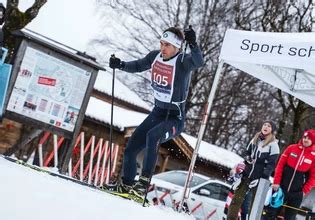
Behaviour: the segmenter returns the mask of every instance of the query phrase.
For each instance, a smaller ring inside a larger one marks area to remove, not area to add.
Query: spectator
[[[308,194],[315,185],[315,130],[310,129],[310,130],[305,131],[300,141],[296,144],[289,145],[282,154],[278,163],[276,167],[274,178],[274,182],[272,186],[273,190],[276,191],[281,187],[284,192],[284,201],[286,205],[292,207],[292,208],[285,208],[284,213],[284,219],[289,220],[294,220],[297,213],[297,210],[293,208],[300,208],[303,197]],[[279,213],[281,208],[266,207],[266,216],[262,219],[275,219]]]
[[[251,197],[255,198],[256,189],[260,178],[270,179],[269,178],[274,169],[279,152],[278,142],[274,134],[276,130],[276,126],[274,122],[270,120],[265,120],[260,131],[256,133],[256,134],[250,142],[246,150],[246,154],[244,159],[245,167],[240,180],[235,183],[233,187],[234,191],[234,195],[228,210],[227,219],[230,220],[234,220],[238,219],[238,214],[240,209],[242,205],[248,209],[248,210],[242,210],[243,214],[243,220],[245,218],[244,213],[248,213],[251,202],[252,201],[248,201],[248,204],[243,204],[245,197],[248,193],[251,193]]]

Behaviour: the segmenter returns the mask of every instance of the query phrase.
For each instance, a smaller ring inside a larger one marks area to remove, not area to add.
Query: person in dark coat
[[[275,137],[276,126],[274,122],[270,120],[263,121],[262,129],[258,132],[256,134],[247,147],[246,152],[244,158],[245,168],[242,174],[242,178],[237,182],[237,186],[235,185],[233,186],[234,190],[234,195],[232,199],[231,203],[228,209],[227,220],[238,220],[238,214],[242,205],[247,208],[250,207],[251,201],[248,200],[249,204],[243,204],[244,199],[247,194],[250,193],[253,200],[254,199],[256,191],[257,186],[260,178],[269,179],[275,167],[276,161],[279,154],[279,150],[278,141]],[[244,213],[248,214],[248,210],[241,210],[243,213],[243,218],[245,218]]]

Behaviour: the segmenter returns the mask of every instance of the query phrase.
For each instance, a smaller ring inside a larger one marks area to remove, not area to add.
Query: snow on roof
[[[225,167],[232,168],[238,163],[244,160],[243,159],[243,158],[236,154],[232,152],[214,145],[208,143],[204,141],[202,141],[199,150],[198,155],[199,157],[213,162],[221,165]],[[198,139],[194,137],[184,133],[181,133],[182,137],[193,147],[194,150],[197,140]]]
[[[79,51],[73,48],[68,46],[48,37],[36,32],[26,28],[25,28],[15,33],[18,36],[22,35],[27,38],[29,38],[38,43],[43,44],[47,47],[52,48],[60,53],[61,53],[69,57],[69,56],[89,65],[91,65],[99,70],[105,70],[103,66],[102,66],[97,62],[95,58],[89,55],[84,52]]]
[[[114,94],[115,92],[115,97],[119,99],[129,103],[143,108],[149,110],[151,109],[151,107],[139,97],[136,93],[132,91],[125,85],[116,78],[115,81],[115,89]],[[112,94],[112,87],[111,89],[112,83],[112,74],[109,73],[104,71],[99,71],[98,74],[96,81],[94,85],[94,89],[103,93],[110,95]]]
[[[113,123],[114,126],[119,128],[122,132],[125,128],[130,127],[135,127],[139,125],[147,116],[147,114],[141,113],[135,111],[124,109],[120,107],[114,106]],[[85,115],[89,117],[105,123],[110,124],[111,120],[111,104],[104,101],[98,99],[94,97],[90,97],[90,98]]]

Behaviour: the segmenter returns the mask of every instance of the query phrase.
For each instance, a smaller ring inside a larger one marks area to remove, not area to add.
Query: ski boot
[[[140,176],[138,181],[134,183],[134,186],[133,184],[131,191],[130,189],[130,194],[133,194],[139,197],[144,197],[148,187],[150,179],[149,178],[144,176]]]
[[[106,184],[103,186],[101,186],[101,190],[105,191],[109,191],[121,193],[129,193],[132,188],[132,186],[125,184],[122,182],[121,182],[117,184]]]

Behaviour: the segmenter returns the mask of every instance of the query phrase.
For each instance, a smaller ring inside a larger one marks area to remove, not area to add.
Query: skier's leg
[[[128,141],[126,148],[124,152],[123,165],[123,183],[129,185],[133,185],[134,179],[136,175],[137,168],[136,163],[136,158],[138,154],[146,145],[146,133],[154,126],[158,123],[159,123],[159,119],[156,117],[156,113],[154,108],[153,110],[149,115],[136,129]]]
[[[178,119],[177,117],[170,117],[168,121],[163,121],[148,131],[146,138],[146,142],[147,148],[146,148],[144,157],[142,175],[147,177],[150,178],[153,173],[155,166],[158,154],[158,145],[167,141],[178,135],[182,130],[183,128],[183,121]]]

